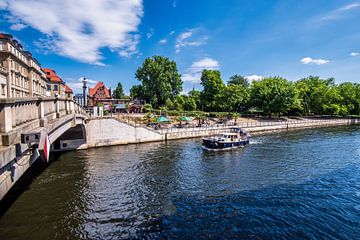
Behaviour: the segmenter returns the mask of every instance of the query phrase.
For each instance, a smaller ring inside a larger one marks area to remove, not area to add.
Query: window
[[[53,91],[58,91],[58,85],[55,84],[53,89],[55,90]]]
[[[51,91],[51,85],[49,83],[47,86],[47,90],[50,91]]]

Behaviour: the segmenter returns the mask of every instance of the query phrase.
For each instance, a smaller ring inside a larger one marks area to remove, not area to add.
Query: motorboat
[[[236,148],[243,147],[249,143],[250,134],[243,129],[241,128],[230,128],[228,131],[220,133],[220,134],[214,137],[206,137],[202,138],[203,143],[202,144],[203,149],[206,150],[223,150]]]

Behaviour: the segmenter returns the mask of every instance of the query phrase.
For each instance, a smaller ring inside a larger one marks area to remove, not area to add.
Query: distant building
[[[48,91],[50,96],[55,97],[53,96],[65,97],[66,93],[65,94],[65,89],[66,89],[64,81],[56,74],[55,70],[48,68],[44,68],[42,69],[46,74],[46,76],[48,80],[47,91]]]
[[[10,35],[0,33],[0,98],[22,98],[31,97],[46,96],[46,90],[47,80],[45,74],[41,69],[40,63],[34,58],[30,52],[24,51],[22,45]]]
[[[67,85],[65,83],[65,94],[67,98],[73,99],[73,92],[71,88]]]
[[[103,82],[98,82],[94,88],[89,88],[89,94],[88,103],[88,107],[91,107],[96,106],[101,103],[102,104],[106,105],[110,105],[111,103],[111,91],[107,88],[106,87]]]

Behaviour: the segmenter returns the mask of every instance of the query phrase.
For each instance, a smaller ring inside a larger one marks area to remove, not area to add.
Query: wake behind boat
[[[242,147],[249,143],[250,134],[248,133],[244,130],[240,128],[231,128],[226,132],[220,133],[218,136],[214,137],[208,137],[202,138],[203,143],[202,146],[204,150],[221,150],[237,148]]]

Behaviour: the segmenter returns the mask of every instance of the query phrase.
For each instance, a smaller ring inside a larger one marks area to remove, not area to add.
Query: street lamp
[[[86,86],[87,82],[87,81],[85,77],[84,76],[82,81],[83,85],[83,107],[87,106],[87,101],[86,103],[87,98],[86,94],[87,84]]]

